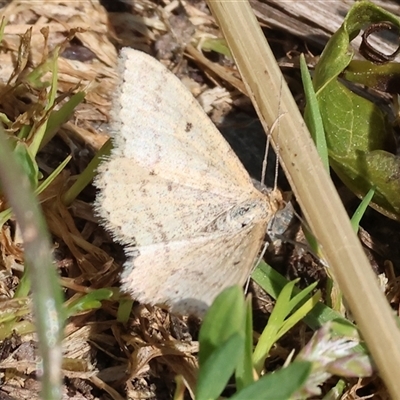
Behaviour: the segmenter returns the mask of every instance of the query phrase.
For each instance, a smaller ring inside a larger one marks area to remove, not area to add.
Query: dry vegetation
[[[35,105],[44,103],[42,89],[24,81],[23,89],[5,91],[6,85],[14,85],[45,60],[53,49],[59,46],[58,73],[58,92],[60,105],[70,94],[83,90],[87,93],[85,100],[38,155],[38,164],[45,177],[69,155],[73,158],[62,173],[41,195],[41,201],[54,245],[54,255],[68,303],[94,289],[118,286],[118,276],[123,258],[123,252],[98,225],[91,206],[96,191],[89,185],[69,207],[63,204],[62,196],[106,141],[110,99],[115,87],[115,66],[119,47],[130,46],[155,55],[181,77],[195,96],[201,95],[202,104],[217,124],[233,109],[242,116],[232,123],[246,126],[256,118],[244,93],[243,85],[231,61],[215,52],[202,54],[198,49],[218,45],[219,32],[203,1],[191,1],[182,6],[177,2],[165,3],[149,1],[122,2],[74,1],[59,2],[51,0],[30,2],[23,1],[1,2],[0,14],[8,20],[0,50],[1,111],[13,122],[10,133],[17,133],[20,128],[43,117],[43,110]],[[170,315],[161,310],[134,304],[130,319],[125,325],[117,322],[118,301],[104,301],[100,309],[83,312],[68,319],[65,330],[63,371],[65,375],[63,399],[165,399],[173,397],[176,375],[182,375],[186,381],[193,382],[196,376],[198,321]],[[37,364],[36,346],[27,299],[12,300],[24,266],[20,236],[12,218],[0,231],[0,314],[14,310],[20,314],[12,327],[13,333],[0,341],[0,399],[32,399],[38,397]],[[269,25],[265,30],[295,95],[302,105],[302,90],[297,69],[298,55],[310,46],[309,61],[311,66],[325,39],[322,35],[316,40],[304,41],[305,32],[300,38],[293,35],[294,26],[285,27],[282,19],[273,25],[263,3],[254,3],[260,20]],[[384,259],[395,261],[400,257],[397,249],[374,239],[388,232],[394,244],[397,239],[395,228],[372,212],[363,239],[375,251],[370,251],[372,263],[378,273],[382,273]],[[301,276],[308,284],[310,279],[325,279],[325,273],[315,260],[285,250],[274,263],[290,278]],[[282,364],[291,350],[301,348],[312,334],[303,326],[299,326],[283,339],[272,352],[267,369],[273,370]],[[258,173],[263,152],[263,133],[258,138],[231,138],[244,153],[240,155],[254,176]],[[370,394],[376,399],[388,398],[377,376],[368,379],[349,381],[345,399],[357,399]],[[272,303],[268,296],[257,294],[255,303],[256,327],[264,326]],[[22,37],[25,42],[26,56],[18,56]],[[393,290],[390,300],[395,307],[397,303],[397,291]],[[334,16],[339,24],[324,31],[326,36],[340,24],[340,17]],[[333,378],[323,390],[329,390],[335,382]],[[394,286],[394,276],[387,276]],[[0,210],[7,208],[3,201]],[[50,80],[49,74],[42,79]]]

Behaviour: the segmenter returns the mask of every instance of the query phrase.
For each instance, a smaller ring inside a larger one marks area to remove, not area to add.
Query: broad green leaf
[[[266,399],[267,400],[287,400],[306,383],[306,381],[312,369],[312,364],[308,362],[295,362],[287,367],[282,369],[275,373],[265,375],[256,382],[241,391],[230,398],[232,400]]]
[[[359,196],[364,196],[371,188],[375,188],[375,193],[371,204],[375,209],[393,219],[400,220],[400,181],[398,178],[400,175],[400,158],[383,150],[376,150],[374,151],[359,153],[358,159],[348,161],[347,159],[338,156],[331,160],[331,164],[340,178],[353,192]],[[345,171],[343,165],[347,167]]]
[[[249,300],[245,301],[242,288],[237,285],[226,289],[216,298],[205,316],[199,335],[200,348],[199,353],[199,377],[196,389],[196,399],[212,399],[217,398],[225,387],[229,379],[236,370],[239,388],[244,387],[252,382],[252,365],[251,361],[252,343],[252,330],[251,309]]]
[[[359,83],[371,88],[392,93],[399,93],[399,88],[400,64],[396,62],[392,62],[385,64],[376,65],[369,61],[363,60],[352,60],[342,75],[345,79],[355,83]]]
[[[205,316],[199,335],[200,348],[199,353],[200,370],[216,349],[226,342],[232,335],[239,333],[244,338],[245,320],[246,308],[242,288],[236,285],[226,289],[216,298]]]
[[[196,400],[210,400],[217,399],[224,389],[234,371],[237,364],[243,353],[243,336],[238,333],[236,333],[231,336],[226,341],[213,351],[200,368],[196,390]]]
[[[387,150],[394,151],[393,131],[386,114],[374,103],[356,94],[338,80],[339,75],[348,67],[353,57],[353,53],[349,47],[350,41],[354,39],[366,25],[381,22],[390,22],[400,30],[400,20],[390,13],[367,1],[356,2],[348,13],[341,27],[332,37],[325,48],[316,69],[313,82],[324,126],[329,153],[330,165],[347,186],[359,197],[364,197],[371,188],[375,187],[375,194],[371,204],[377,210],[392,218],[400,220],[400,182],[398,178],[400,171],[400,160]]]

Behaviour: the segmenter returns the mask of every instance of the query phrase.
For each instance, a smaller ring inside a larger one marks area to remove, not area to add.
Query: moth
[[[202,315],[223,288],[236,284],[244,284],[254,266],[263,243],[267,225],[276,211],[268,195],[255,188],[249,175],[233,151],[187,88],[172,73],[153,57],[131,48],[123,48],[120,54],[118,65],[119,82],[114,98],[111,115],[113,149],[110,155],[99,167],[95,185],[99,190],[95,203],[95,209],[105,227],[120,244],[124,245],[127,258],[121,277],[121,288],[139,302],[166,306],[175,313]]]

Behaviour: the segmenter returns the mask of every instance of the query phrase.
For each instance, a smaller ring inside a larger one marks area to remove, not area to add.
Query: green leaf
[[[80,173],[75,181],[69,189],[65,193],[62,198],[63,203],[67,206],[71,205],[72,203],[81,192],[93,179],[95,175],[97,169],[102,160],[110,154],[112,147],[112,143],[109,139],[101,148],[96,154],[94,158],[90,162],[83,172]]]
[[[218,53],[224,55],[232,60],[232,56],[229,48],[226,43],[225,39],[217,38],[207,38],[205,39],[200,41],[199,44],[201,45],[201,49],[205,51],[213,51]]]
[[[38,182],[39,176],[39,172],[37,164],[29,149],[25,143],[18,141],[14,149],[14,154],[15,158],[28,178],[31,185],[33,189],[36,189]]]
[[[66,312],[68,317],[87,310],[97,309],[101,307],[101,301],[110,299],[113,295],[113,291],[109,289],[101,288],[103,289],[98,289],[91,292],[77,299],[66,306]]]
[[[76,107],[84,100],[86,93],[84,92],[79,92],[71,96],[71,97],[60,109],[52,111],[47,122],[46,130],[43,139],[40,144],[40,149],[44,147],[55,135],[61,126],[63,124],[68,121]]]
[[[354,230],[357,233],[359,229],[359,225],[363,215],[365,214],[366,210],[374,195],[375,191],[372,187],[363,199],[359,206],[358,206],[351,219],[351,223]]]
[[[199,353],[199,362],[200,368],[205,364],[208,358],[212,355],[214,351],[228,340],[233,335],[239,333],[244,337],[245,315],[245,303],[242,288],[236,285],[226,289],[216,298],[207,313],[202,324],[199,335],[200,348]]]
[[[117,321],[123,324],[126,324],[129,320],[130,315],[134,301],[131,299],[125,299],[123,298],[119,300],[117,315]]]
[[[246,309],[245,330],[244,345],[244,349],[241,360],[239,360],[235,373],[236,386],[238,391],[251,384],[254,382],[253,365],[252,359],[253,347],[253,329],[252,310],[251,295],[246,300]]]
[[[210,400],[217,399],[224,389],[236,366],[243,353],[243,337],[239,333],[235,333],[217,348],[210,355],[200,368],[196,390],[196,394],[195,398],[198,400]]]
[[[252,340],[252,330],[251,309],[249,300],[245,301],[242,288],[237,285],[226,289],[216,298],[205,316],[199,335],[200,348],[199,353],[199,377],[196,389],[196,399],[212,399],[217,398],[225,387],[232,374],[236,369],[240,388],[251,382],[252,366],[251,362]]]
[[[37,194],[39,194],[43,192],[56,178],[59,175],[69,162],[71,160],[72,156],[67,156],[65,160],[43,181],[40,184],[35,192]]]
[[[312,364],[308,362],[294,362],[294,363],[272,374],[265,375],[256,382],[231,397],[231,400],[244,400],[255,399],[278,400],[287,400],[298,390],[304,385],[312,369]]]
[[[58,69],[58,48],[54,48],[53,56],[48,58],[45,62],[45,65],[49,63],[50,69],[52,72],[52,77],[50,89],[49,93],[46,99],[47,103],[45,108],[48,112],[54,106],[57,89]],[[29,147],[32,154],[36,155],[40,148],[41,148],[46,131],[49,120],[46,118],[39,124],[35,130],[35,133],[33,137]]]
[[[299,322],[318,304],[321,297],[321,292],[317,291],[314,295],[303,304],[298,309],[285,319],[280,328],[276,334],[276,338],[275,341],[279,340],[282,336],[286,333]],[[303,290],[300,294],[301,294],[314,285],[310,285],[309,287]]]
[[[339,399],[345,390],[347,385],[345,380],[341,379],[340,379],[336,385],[331,389],[328,392],[323,398],[322,400],[335,400]]]
[[[336,321],[337,333],[341,335],[344,329],[348,336],[356,336],[357,332],[354,325],[344,318],[340,314],[321,303],[319,303],[304,317],[304,321],[311,329],[315,330],[318,329],[328,321]],[[277,298],[282,290],[288,282],[285,278],[270,266],[264,262],[260,262],[256,269],[252,275],[252,279],[264,289],[269,295],[275,299]],[[295,287],[293,291],[297,294],[300,290]]]
[[[35,194],[37,195],[43,192],[54,180],[61,172],[72,158],[71,156],[68,156],[49,176],[36,187]],[[8,208],[0,213],[0,227],[11,217],[12,213],[12,212],[11,208]],[[28,149],[28,153],[29,155],[29,151]]]
[[[276,341],[285,333],[305,316],[318,302],[319,294],[308,301],[293,314],[289,317],[294,308],[299,306],[303,301],[315,287],[316,283],[311,285],[307,288],[298,293],[292,298],[292,295],[297,279],[286,284],[280,292],[273,310],[266,326],[259,339],[253,355],[253,362],[255,370],[259,374],[261,373],[265,360],[268,355],[271,348]]]
[[[375,189],[374,197],[370,205],[376,210],[389,217],[400,221],[400,181],[398,178],[400,175],[400,158],[383,150],[375,150],[375,151],[359,153],[357,160],[347,160],[346,158],[337,156],[332,160],[331,165],[342,180],[357,196],[364,197],[371,188]],[[346,170],[343,169],[346,165]]]
[[[371,88],[392,93],[398,93],[398,78],[400,75],[400,64],[397,62],[392,62],[385,64],[381,64],[377,65],[365,60],[352,60],[342,75],[345,79],[355,83],[359,83]]]
[[[364,197],[371,188],[375,187],[375,194],[371,203],[372,207],[394,219],[400,220],[400,181],[398,177],[400,173],[400,159],[387,150],[395,151],[393,130],[386,115],[376,104],[354,93],[337,79],[343,73],[353,59],[353,53],[349,48],[350,41],[354,39],[366,25],[381,22],[390,22],[400,30],[400,20],[394,15],[367,1],[356,2],[348,13],[341,27],[332,37],[326,46],[316,67],[313,82],[324,126],[329,153],[330,165],[346,185],[359,197]]]
[[[317,97],[315,93],[310,74],[303,54],[301,54],[300,59],[301,76],[306,98],[307,104],[305,115],[305,121],[315,143],[319,155],[324,165],[325,169],[329,172],[329,165],[328,150],[325,135],[322,118],[319,108]]]

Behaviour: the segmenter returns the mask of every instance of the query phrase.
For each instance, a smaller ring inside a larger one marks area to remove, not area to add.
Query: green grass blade
[[[61,343],[63,330],[64,316],[62,308],[62,293],[58,281],[58,275],[51,254],[50,236],[47,230],[41,210],[28,179],[23,173],[14,157],[3,129],[0,127],[0,178],[3,190],[12,207],[23,236],[25,252],[25,266],[28,270],[29,278],[32,284],[32,291],[36,324],[43,370],[42,381],[42,399],[61,399],[61,370],[62,354]]]
[[[253,328],[252,311],[252,307],[251,296],[248,296],[246,300],[246,310],[245,329],[244,348],[242,360],[238,364],[235,373],[236,386],[238,391],[248,386],[254,382],[253,369],[252,357],[253,349]]]
[[[316,145],[316,147],[325,168],[329,173],[329,167],[328,148],[325,135],[322,117],[320,112],[317,98],[315,93],[310,74],[307,67],[303,53],[300,58],[300,64],[301,74],[307,105],[304,117],[310,132]]]
[[[252,277],[256,283],[257,283],[272,297],[276,299],[283,288],[288,282],[284,277],[267,264],[265,262],[261,262],[253,273]],[[342,325],[347,327],[347,334],[351,335],[350,331],[354,331],[354,335],[356,334],[356,330],[353,324],[352,324],[338,313],[321,303],[318,303],[309,314],[305,316],[304,321],[308,326],[314,330],[318,329],[328,321],[337,321],[338,323],[337,327]],[[298,293],[299,289],[295,288],[293,293]]]
[[[358,232],[359,226],[359,224],[369,205],[373,197],[375,192],[375,188],[371,188],[362,200],[360,204],[354,213],[351,219],[351,223],[353,228],[355,232]]]
[[[287,400],[291,398],[291,396],[305,384],[308,377],[311,372],[312,364],[308,362],[294,362],[294,363],[272,374],[265,375],[255,383],[236,394],[229,399],[234,400],[264,399],[268,400]]]
[[[108,156],[112,148],[112,143],[109,139],[96,154],[94,158],[90,162],[83,172],[79,175],[77,179],[71,187],[64,194],[62,199],[64,204],[67,206],[71,205],[74,200],[85,187],[92,181],[96,171],[103,158]]]

